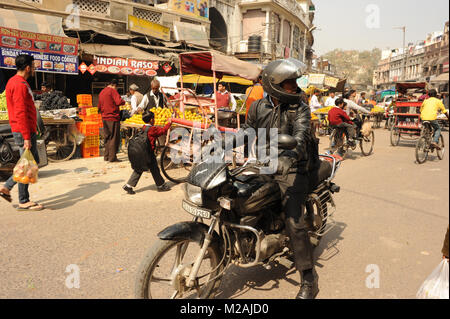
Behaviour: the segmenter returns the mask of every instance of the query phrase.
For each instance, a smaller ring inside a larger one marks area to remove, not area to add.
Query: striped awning
[[[60,17],[49,16],[38,14],[20,11],[15,11],[4,9],[0,9],[0,26],[29,32],[46,34],[60,36],[65,37],[65,35],[62,26],[62,18]]]

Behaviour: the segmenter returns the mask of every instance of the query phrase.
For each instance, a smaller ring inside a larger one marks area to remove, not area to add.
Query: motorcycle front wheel
[[[149,251],[142,262],[136,279],[135,290],[136,297],[140,299],[205,299],[214,298],[215,293],[221,282],[221,273],[223,268],[223,264],[219,264],[222,258],[221,250],[218,246],[212,243],[208,248],[199,270],[193,287],[187,287],[187,279],[201,248],[200,243],[192,240],[173,240],[171,241],[158,239],[158,240]]]

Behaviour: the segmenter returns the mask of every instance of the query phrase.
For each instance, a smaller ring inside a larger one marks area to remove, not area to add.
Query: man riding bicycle
[[[429,98],[425,99],[420,109],[421,115],[421,121],[429,121],[435,132],[433,140],[431,146],[439,150],[442,148],[438,145],[439,141],[439,138],[441,134],[441,128],[437,120],[438,112],[439,111],[443,112],[447,116],[447,120],[449,118],[449,114],[441,100],[437,99],[437,92],[435,89],[431,89],[428,94]]]
[[[354,146],[355,144],[354,138],[356,134],[356,125],[352,122],[350,118],[345,111],[345,108],[347,105],[343,98],[338,98],[335,102],[336,106],[331,109],[328,113],[328,118],[329,122],[332,127],[343,128],[346,134],[348,143],[350,146]]]

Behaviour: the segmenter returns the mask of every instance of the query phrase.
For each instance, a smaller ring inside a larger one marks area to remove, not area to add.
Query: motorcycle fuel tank
[[[204,190],[210,190],[221,185],[226,182],[228,172],[226,163],[203,162],[193,167],[186,181],[188,183],[199,187]]]

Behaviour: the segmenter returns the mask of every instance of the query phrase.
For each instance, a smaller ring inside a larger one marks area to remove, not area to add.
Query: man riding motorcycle
[[[262,85],[267,96],[253,103],[248,114],[248,119],[243,128],[253,128],[256,132],[260,128],[278,128],[279,133],[293,136],[299,142],[295,150],[283,152],[278,159],[278,174],[276,178],[282,193],[284,211],[286,215],[286,226],[290,239],[296,267],[301,276],[301,286],[296,298],[301,299],[314,299],[318,292],[318,277],[314,270],[313,249],[308,233],[310,222],[305,214],[305,203],[307,195],[311,191],[318,179],[318,169],[320,165],[318,150],[318,144],[311,130],[311,114],[309,106],[302,101],[301,95],[302,91],[297,85],[296,80],[301,77],[306,66],[299,61],[291,58],[272,62],[264,70],[262,76]]]

